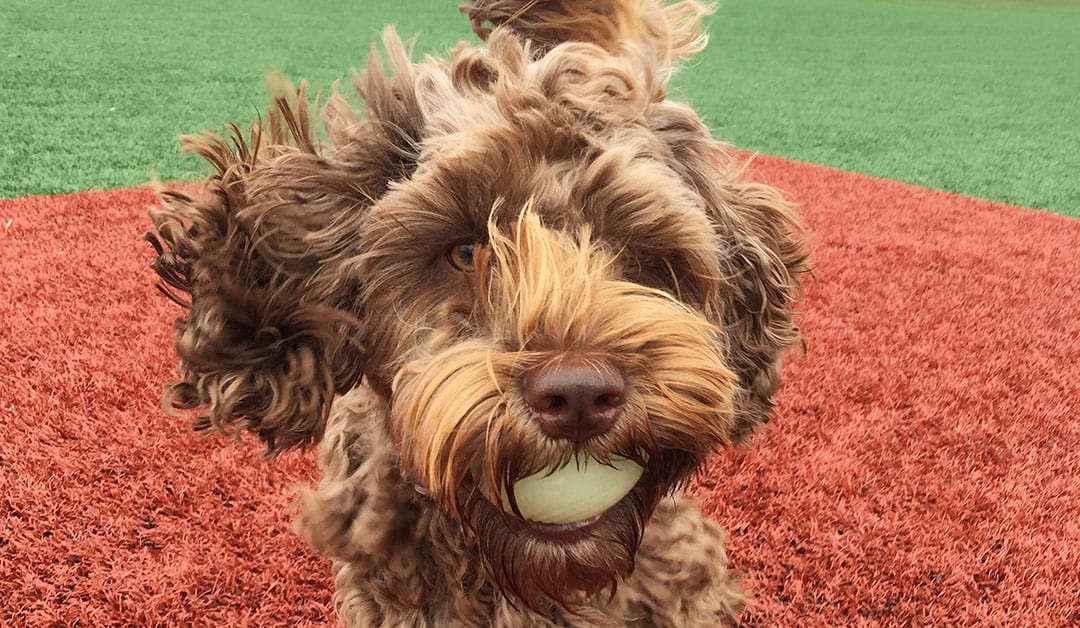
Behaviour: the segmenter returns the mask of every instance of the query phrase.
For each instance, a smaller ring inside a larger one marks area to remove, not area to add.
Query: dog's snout
[[[568,356],[563,359],[539,366],[526,373],[523,384],[525,399],[541,429],[550,437],[580,443],[609,430],[622,412],[626,401],[626,380],[622,373],[607,360],[580,356]]]

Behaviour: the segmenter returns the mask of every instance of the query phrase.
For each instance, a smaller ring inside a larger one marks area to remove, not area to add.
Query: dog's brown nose
[[[572,355],[560,360],[537,367],[526,373],[523,381],[525,398],[542,430],[553,438],[566,439],[579,444],[609,430],[623,410],[626,400],[626,382],[622,373],[606,360]]]

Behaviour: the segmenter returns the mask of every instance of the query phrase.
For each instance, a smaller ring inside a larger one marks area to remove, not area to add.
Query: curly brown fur
[[[685,0],[665,5],[655,0],[475,0],[461,9],[472,21],[474,33],[486,41],[494,28],[508,29],[529,43],[536,54],[543,54],[558,44],[568,42],[589,42],[615,54],[628,42],[653,55],[658,66],[666,66],[677,60],[700,52],[707,41],[700,28],[701,17],[713,11],[709,5],[695,0]]]
[[[163,279],[166,295],[189,309],[188,317],[177,321],[176,347],[183,379],[169,386],[164,402],[175,409],[209,408],[196,424],[200,429],[237,427],[256,431],[272,450],[317,442],[333,395],[358,384],[364,353],[356,334],[359,281],[340,270],[358,251],[347,234],[359,231],[366,208],[385,191],[390,179],[411,167],[409,128],[395,123],[411,118],[398,104],[378,100],[394,87],[378,72],[358,80],[358,91],[371,94],[370,109],[388,122],[356,126],[354,114],[342,108],[339,96],[323,114],[337,139],[336,149],[327,156],[316,149],[309,123],[303,85],[293,99],[279,98],[269,114],[269,131],[254,123],[247,141],[234,124],[229,142],[210,134],[183,137],[184,150],[204,157],[216,169],[199,198],[159,185],[157,192],[163,207],[150,212],[157,234],[147,236],[160,254],[153,266]]]
[[[367,108],[358,116],[336,88],[322,112],[325,139],[309,123],[304,92],[281,91],[265,129],[256,123],[247,139],[235,128],[229,142],[208,134],[184,140],[217,170],[199,198],[161,187],[162,207],[152,212],[162,289],[190,310],[176,325],[181,379],[166,390],[172,409],[204,408],[197,427],[256,431],[272,452],[322,440],[324,479],[308,499],[301,526],[316,547],[333,559],[340,615],[351,625],[434,626],[612,625],[709,626],[736,617],[743,599],[727,569],[720,530],[675,493],[717,447],[742,441],[771,414],[783,351],[801,339],[792,316],[806,262],[797,217],[774,189],[741,180],[736,165],[692,110],[664,98],[673,62],[701,48],[702,3],[647,0],[543,1],[479,0],[465,8],[487,46],[459,45],[446,60],[413,61],[392,29],[383,35],[388,73],[377,55],[354,83]],[[516,502],[515,482],[580,457],[605,463],[619,456],[641,464],[644,475],[616,505],[572,531],[524,520]],[[579,443],[553,436],[542,428],[524,390],[527,375],[565,358],[618,373],[627,390],[611,428]],[[448,261],[458,245],[470,245],[475,258],[466,266]]]

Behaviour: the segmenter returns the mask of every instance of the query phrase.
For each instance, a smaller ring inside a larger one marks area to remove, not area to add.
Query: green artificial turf
[[[1080,216],[1080,0],[729,0],[713,21],[711,50],[686,77],[710,77],[686,82],[685,92],[722,136],[742,147],[975,196]]]
[[[5,77],[0,86],[0,197],[143,184],[155,173],[166,179],[193,179],[206,171],[198,158],[177,155],[177,134],[222,128],[226,120],[250,121],[267,101],[262,75],[272,69],[325,86],[365,63],[370,45],[391,15],[406,33],[424,32],[427,45],[445,45],[469,34],[467,22],[458,14],[453,0],[409,0],[404,3],[265,0],[240,2],[194,0],[183,2],[129,2],[122,0],[47,3],[36,0],[3,0],[10,19],[0,19],[0,45]]]
[[[676,90],[698,108],[720,136],[741,147],[981,197],[1080,215],[1080,3],[1075,0],[727,0],[711,22],[712,46],[676,78]],[[395,21],[403,35],[419,33],[418,50],[438,51],[471,34],[455,0],[258,2],[55,2],[6,0],[0,14],[0,197],[138,185],[155,173],[166,179],[190,179],[206,172],[196,159],[177,155],[175,135],[250,119],[266,102],[261,75],[270,68],[324,87],[363,64],[382,24]]]

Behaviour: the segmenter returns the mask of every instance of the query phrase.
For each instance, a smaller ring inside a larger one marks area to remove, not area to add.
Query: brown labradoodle
[[[170,296],[190,309],[175,334],[182,379],[166,389],[172,409],[201,409],[197,427],[254,431],[274,451],[321,442],[324,479],[308,496],[300,524],[315,547],[333,560],[338,613],[354,626],[713,626],[736,618],[745,599],[727,566],[721,529],[677,492],[717,447],[741,442],[771,414],[783,351],[801,338],[791,318],[806,260],[796,216],[775,190],[739,179],[735,164],[690,107],[666,99],[666,83],[676,64],[705,46],[699,23],[709,7],[693,0],[476,0],[464,9],[486,46],[461,44],[446,58],[414,62],[393,29],[384,33],[385,64],[376,58],[354,82],[365,106],[359,115],[335,89],[321,113],[325,132],[312,129],[303,88],[282,93],[264,124],[224,140],[209,134],[186,139],[186,149],[202,155],[217,169],[199,198],[162,187],[160,208],[152,211],[158,270]]]

